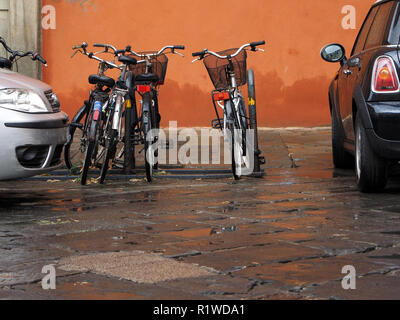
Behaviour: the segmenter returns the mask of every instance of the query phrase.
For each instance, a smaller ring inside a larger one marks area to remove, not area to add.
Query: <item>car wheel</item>
[[[362,124],[360,116],[357,114],[355,129],[355,162],[357,183],[361,192],[375,192],[382,191],[386,186],[388,178],[388,162],[374,153],[367,138],[366,131]]]
[[[335,168],[342,169],[348,169],[354,167],[354,159],[344,148],[343,139],[340,135],[339,132],[338,122],[335,115],[333,107],[332,110],[332,149],[333,163]]]

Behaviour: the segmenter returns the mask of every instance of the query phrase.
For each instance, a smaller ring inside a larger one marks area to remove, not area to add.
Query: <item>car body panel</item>
[[[58,161],[62,148],[66,141],[67,137],[67,130],[68,116],[63,112],[52,112],[52,106],[45,93],[51,91],[51,87],[40,81],[6,69],[0,69],[0,90],[8,88],[19,89],[25,89],[33,91],[41,96],[49,111],[45,113],[27,113],[0,107],[0,180],[7,180],[28,177],[49,172],[61,166],[61,161]],[[17,155],[17,148],[27,147],[34,147],[43,145],[46,149],[42,163],[35,167],[31,167],[23,166]]]
[[[4,126],[4,118],[8,122],[10,121],[22,123],[36,121],[60,120],[66,123],[68,118],[66,114],[62,112],[51,114],[25,114],[11,110],[0,108],[0,135],[1,139],[0,144],[0,180],[7,180],[27,177],[48,172],[61,166],[61,162],[54,166],[50,165],[55,150],[57,146],[64,145],[66,141],[67,130],[66,125],[64,127],[51,129],[34,129],[12,128]],[[29,145],[46,145],[50,146],[45,163],[38,168],[27,168],[22,166],[17,159],[16,152],[16,148],[22,146],[27,146]]]
[[[7,69],[0,69],[0,89],[17,88],[22,89],[26,89],[31,90],[40,95],[47,107],[51,110],[51,106],[45,94],[46,91],[50,91],[52,88],[45,83],[36,79],[14,72]]]

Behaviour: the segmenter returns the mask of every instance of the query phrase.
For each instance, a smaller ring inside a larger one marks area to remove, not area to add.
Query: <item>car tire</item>
[[[332,149],[333,163],[335,168],[342,169],[350,169],[354,167],[354,159],[344,148],[344,143],[343,138],[340,134],[338,123],[336,118],[334,109],[332,107],[331,119],[332,117]]]
[[[361,192],[369,193],[382,191],[386,186],[388,179],[388,162],[377,155],[372,149],[367,137],[365,128],[363,126],[360,116],[357,114],[355,128],[355,163],[357,184]]]

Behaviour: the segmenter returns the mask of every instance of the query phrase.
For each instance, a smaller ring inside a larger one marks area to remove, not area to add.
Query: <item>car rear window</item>
[[[390,1],[379,6],[379,10],[376,15],[371,27],[365,43],[364,50],[376,47],[381,45],[386,44],[384,38],[383,40],[385,34],[392,7],[393,9],[394,2]]]
[[[362,28],[359,33],[358,38],[357,36],[356,42],[352,51],[352,56],[358,54],[364,50],[365,42],[366,40],[371,27],[372,23],[373,22],[379,7],[374,7],[369,13],[363,24]]]
[[[396,9],[394,13],[390,30],[388,38],[388,43],[392,45],[396,45],[400,43],[400,5],[399,2],[396,6]]]

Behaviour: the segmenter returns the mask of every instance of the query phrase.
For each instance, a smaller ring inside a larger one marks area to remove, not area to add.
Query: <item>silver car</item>
[[[58,168],[61,164],[61,154],[66,141],[68,117],[65,113],[60,111],[60,104],[57,97],[53,92],[50,86],[40,81],[6,69],[0,69],[0,180],[7,180],[27,177],[45,173]]]

